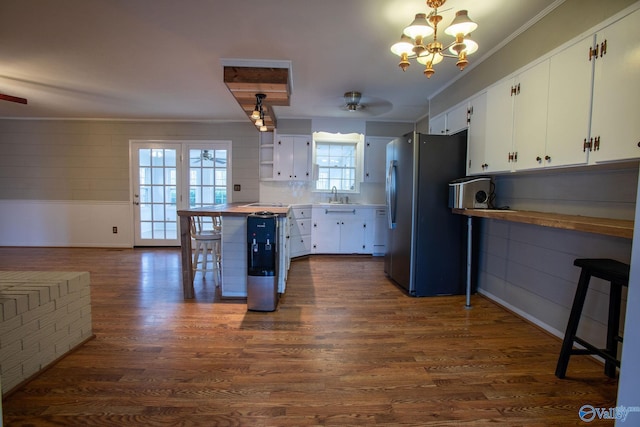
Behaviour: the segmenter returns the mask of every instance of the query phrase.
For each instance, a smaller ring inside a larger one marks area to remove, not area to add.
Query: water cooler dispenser
[[[278,300],[278,276],[277,272],[278,258],[277,242],[278,216],[269,212],[257,212],[248,216],[247,223],[248,252],[247,285],[247,310],[262,311],[273,311],[277,308]]]

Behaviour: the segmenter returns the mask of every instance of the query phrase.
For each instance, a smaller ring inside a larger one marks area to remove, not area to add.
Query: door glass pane
[[[190,168],[189,173],[190,189],[189,202],[191,207],[197,207],[218,204],[227,203],[227,195],[226,191],[227,181],[227,150],[189,149],[189,162]]]
[[[139,238],[143,240],[153,239],[158,240],[177,239],[177,197],[177,170],[178,151],[174,148],[138,148],[138,156],[139,186],[138,190],[139,204]]]

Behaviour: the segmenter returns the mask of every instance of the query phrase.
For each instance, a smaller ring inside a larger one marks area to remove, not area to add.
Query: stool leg
[[[606,348],[608,353],[616,359],[617,359],[618,342],[616,338],[619,333],[620,305],[621,303],[622,285],[612,282],[611,285],[609,299],[608,323]],[[615,378],[616,374],[616,363],[605,358],[605,374],[611,378]]]
[[[559,357],[555,373],[556,377],[563,379],[566,373],[573,345],[586,296],[590,279],[590,273],[583,268],[581,272],[568,322]]]

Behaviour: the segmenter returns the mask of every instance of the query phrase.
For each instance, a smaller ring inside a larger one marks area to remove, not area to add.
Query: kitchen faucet
[[[337,190],[336,186],[333,186],[331,191],[332,195],[331,199],[330,197],[330,202],[338,202],[338,197]]]

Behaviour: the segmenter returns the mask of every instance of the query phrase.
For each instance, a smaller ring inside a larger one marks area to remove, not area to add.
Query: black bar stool
[[[616,367],[621,366],[617,356],[618,342],[622,342],[622,338],[619,334],[619,330],[622,286],[628,286],[630,265],[610,259],[575,259],[574,265],[582,268],[560,354],[555,373],[558,378],[564,378],[571,355],[583,355],[596,354],[605,359],[605,374],[612,378],[616,376]],[[585,300],[591,276],[605,280],[610,282],[609,304],[606,348],[600,349],[576,336],[578,326]],[[574,342],[582,345],[585,349],[573,349]]]

